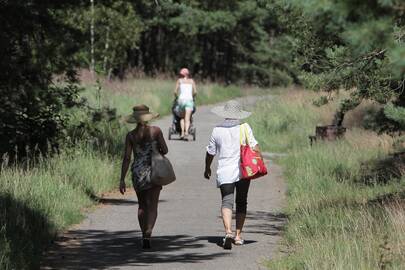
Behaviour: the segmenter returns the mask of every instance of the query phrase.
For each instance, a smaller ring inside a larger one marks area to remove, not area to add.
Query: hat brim
[[[151,113],[144,114],[139,116],[131,115],[126,116],[125,118],[125,122],[130,123],[136,123],[143,122],[147,122],[159,117],[159,115],[160,114],[151,112]]]
[[[219,116],[224,118],[235,119],[244,119],[249,117],[252,113],[247,111],[241,110],[243,111],[237,112],[230,112],[225,110],[224,107],[225,106],[216,106],[218,107],[214,107],[211,111]]]

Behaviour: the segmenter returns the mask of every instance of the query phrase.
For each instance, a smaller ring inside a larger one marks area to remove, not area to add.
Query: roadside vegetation
[[[314,134],[316,124],[330,123],[339,100],[345,98],[337,96],[327,106],[317,107],[312,104],[320,94],[306,91],[290,90],[269,102],[259,104],[253,117],[250,121],[266,151],[287,153],[287,157],[282,157],[278,162],[284,166],[288,189],[288,203],[284,211],[288,217],[288,223],[285,229],[283,250],[289,252],[268,263],[270,269],[402,269],[405,262],[405,221],[404,217],[405,205],[405,157],[395,153],[403,152],[405,138],[383,134],[379,135],[362,127],[367,121],[366,112],[377,109],[373,103],[364,104],[346,116],[344,126],[350,127],[344,139],[331,142],[318,142],[311,147],[307,135]]]

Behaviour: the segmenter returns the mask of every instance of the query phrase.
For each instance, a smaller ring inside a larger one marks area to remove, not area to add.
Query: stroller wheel
[[[197,140],[196,139],[196,128],[193,128],[191,133],[193,137],[193,141]]]
[[[168,140],[171,140],[172,136],[172,132],[171,128],[169,128],[168,133]]]

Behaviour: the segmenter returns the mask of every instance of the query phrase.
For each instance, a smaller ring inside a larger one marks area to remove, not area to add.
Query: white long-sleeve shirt
[[[216,181],[218,187],[223,184],[233,183],[239,181],[241,173],[240,168],[240,130],[241,126],[239,121],[226,119],[223,123],[215,127],[213,130],[207,149],[208,154],[213,155],[218,155],[218,164]],[[258,143],[254,137],[251,127],[246,123],[247,131],[247,142],[251,148],[255,147]]]

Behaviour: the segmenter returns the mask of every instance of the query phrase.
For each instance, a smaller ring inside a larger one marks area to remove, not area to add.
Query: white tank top
[[[186,83],[180,82],[180,87],[179,85],[180,91],[179,99],[184,100],[193,100],[193,85],[190,83]]]

